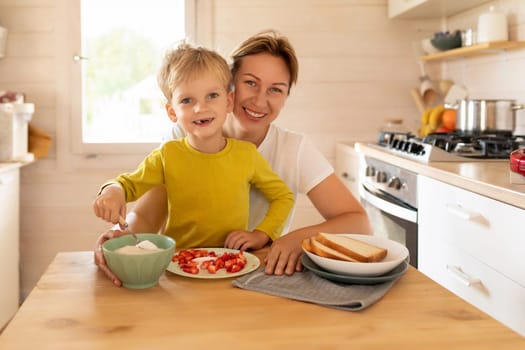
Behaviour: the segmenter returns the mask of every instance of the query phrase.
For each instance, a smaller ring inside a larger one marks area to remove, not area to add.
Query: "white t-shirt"
[[[270,164],[272,168],[287,184],[294,194],[295,199],[299,193],[305,194],[334,172],[334,169],[324,156],[313,144],[307,136],[301,133],[291,131],[271,124],[268,132],[265,138],[258,148],[258,150]],[[253,188],[250,197],[250,205],[249,230],[251,230],[261,221],[268,209],[268,203],[262,194]],[[185,136],[185,134],[178,124],[175,124],[171,137],[177,139]],[[295,213],[296,205],[294,207],[283,230],[283,235],[288,232]]]

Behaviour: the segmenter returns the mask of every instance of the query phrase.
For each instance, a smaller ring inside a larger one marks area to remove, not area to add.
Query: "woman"
[[[291,219],[287,223],[282,236],[273,242],[265,259],[265,273],[278,275],[285,274],[289,275],[302,270],[300,259],[302,253],[301,242],[304,238],[314,236],[318,231],[337,233],[354,232],[370,234],[371,229],[366,212],[357,200],[337,177],[331,165],[303,134],[295,133],[271,124],[278,116],[286,101],[292,86],[297,82],[298,64],[294,49],[286,38],[272,30],[254,35],[242,43],[231,55],[233,61],[232,70],[235,93],[233,114],[228,118],[224,128],[224,134],[228,137],[249,141],[254,143],[273,168],[295,193],[305,193],[325,220],[318,224],[301,228],[287,233]],[[127,216],[128,230],[132,232],[156,232],[163,226],[167,210],[165,190],[158,186],[142,197]],[[107,267],[100,249],[102,242],[122,232],[110,230],[99,237],[95,254],[95,263],[119,286],[120,282]],[[267,202],[256,192],[251,198],[250,209],[250,222],[259,222],[260,215],[264,215]],[[230,234],[225,243],[226,247],[242,249],[245,232]],[[180,137],[184,134],[180,128],[174,127],[173,137]]]

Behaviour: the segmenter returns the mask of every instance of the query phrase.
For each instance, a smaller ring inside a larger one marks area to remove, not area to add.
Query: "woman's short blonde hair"
[[[231,74],[228,63],[221,55],[214,51],[201,47],[193,46],[187,43],[181,43],[175,49],[167,51],[157,77],[158,84],[161,90],[168,101],[171,100],[173,92],[177,85],[195,77],[196,75],[210,73],[216,75],[219,80],[223,83],[228,92],[231,88]]]
[[[247,39],[231,53],[232,65],[231,70],[234,77],[242,64],[242,58],[246,56],[262,53],[268,53],[272,55],[283,59],[288,69],[290,77],[288,92],[289,95],[292,85],[296,84],[298,77],[298,68],[299,70],[298,60],[294,48],[286,37],[273,30],[268,30],[255,34]]]

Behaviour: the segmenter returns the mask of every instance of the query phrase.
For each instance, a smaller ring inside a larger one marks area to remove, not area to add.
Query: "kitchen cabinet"
[[[419,0],[388,0],[388,17],[391,19],[423,19],[447,17],[488,2],[491,0],[420,0]]]
[[[525,41],[499,41],[497,42],[490,42],[478,44],[476,45],[449,50],[423,56],[419,57],[421,61],[439,61],[483,55],[500,53],[509,50],[525,48]]]
[[[425,176],[419,175],[418,181],[419,257],[419,270],[445,287],[519,333],[525,335],[525,288],[525,261],[522,257],[522,249],[525,245],[525,235],[522,229],[522,224],[525,220],[525,210],[482,196]]]
[[[354,150],[353,144],[343,143],[337,143],[336,147],[335,170],[336,174],[350,190],[355,197],[355,198],[359,198],[359,183],[360,159],[361,155]]]
[[[16,312],[19,306],[19,168],[16,167],[4,169],[0,166],[0,272],[0,276],[2,283],[0,290],[0,331]]]

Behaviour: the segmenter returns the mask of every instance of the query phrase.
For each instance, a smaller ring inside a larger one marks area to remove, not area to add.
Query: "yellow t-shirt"
[[[127,202],[135,201],[148,190],[160,184],[165,184],[168,196],[168,210],[169,214],[165,234],[175,239],[178,248],[223,246],[226,237],[232,230],[247,229],[248,223],[250,186],[256,186],[270,202],[267,214],[255,229],[265,232],[273,240],[279,237],[294,203],[293,194],[286,184],[271,169],[267,162],[251,143],[234,139],[227,139],[226,147],[218,153],[210,154],[202,153],[192,148],[185,138],[167,142],[147,156],[135,172],[121,175],[114,180],[123,186]]]

